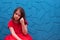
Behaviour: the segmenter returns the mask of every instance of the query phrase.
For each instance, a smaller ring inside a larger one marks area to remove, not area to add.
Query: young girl
[[[27,22],[25,18],[25,13],[23,8],[19,7],[17,8],[16,8],[13,14],[12,19],[9,21],[8,26],[9,30],[10,29],[11,34],[6,36],[5,39],[6,40],[32,40],[32,38],[28,33],[27,26]]]

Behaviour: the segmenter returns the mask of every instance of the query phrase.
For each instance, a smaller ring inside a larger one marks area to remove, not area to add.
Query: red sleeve
[[[8,23],[8,28],[11,27],[13,27],[13,23],[11,19]]]

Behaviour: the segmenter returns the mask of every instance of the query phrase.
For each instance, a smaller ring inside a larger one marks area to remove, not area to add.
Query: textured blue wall
[[[0,0],[0,40],[3,40],[6,35],[10,33],[9,29],[7,28],[7,24],[11,17],[15,8],[20,6],[24,8],[26,13],[26,17],[28,22],[29,23],[28,28],[30,34],[33,38],[33,40],[60,40],[60,0]]]

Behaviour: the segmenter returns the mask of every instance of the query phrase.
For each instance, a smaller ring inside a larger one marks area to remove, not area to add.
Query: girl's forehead
[[[20,12],[19,8],[16,12]]]
[[[20,10],[17,10],[16,13],[20,15],[21,14]]]

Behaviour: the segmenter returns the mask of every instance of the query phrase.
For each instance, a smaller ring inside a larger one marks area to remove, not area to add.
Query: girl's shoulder
[[[14,24],[12,19],[10,19],[8,23],[9,24]]]
[[[13,21],[11,18],[8,23],[12,23]]]
[[[8,27],[15,25],[13,24],[13,20],[11,20],[13,19],[9,20],[8,25]]]

